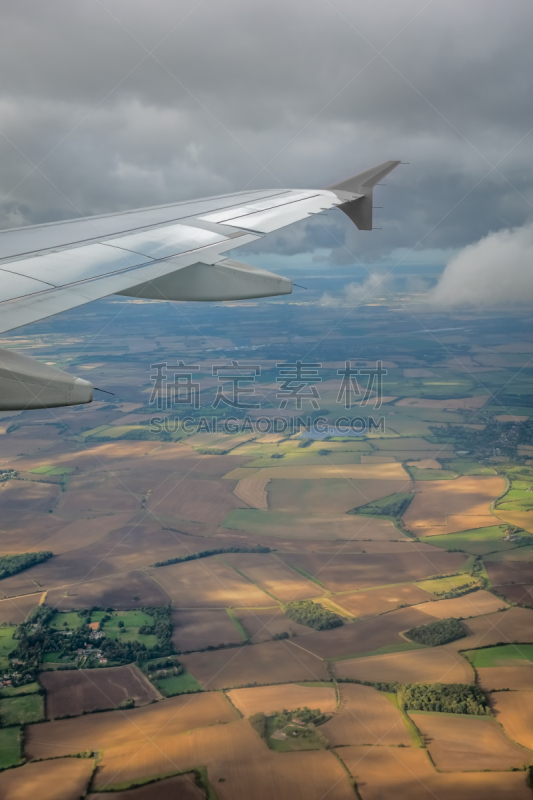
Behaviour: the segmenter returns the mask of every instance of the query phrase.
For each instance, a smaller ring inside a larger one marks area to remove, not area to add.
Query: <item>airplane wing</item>
[[[290,280],[227,258],[226,253],[256,240],[269,233],[328,209],[338,206],[362,230],[372,230],[372,188],[401,162],[389,161],[324,189],[314,190],[280,190],[244,192],[189,202],[9,230],[0,232],[0,333],[19,327],[113,294],[163,300],[202,301],[242,299],[288,294],[293,290]],[[91,402],[93,388],[90,383],[10,351],[0,351],[0,410],[52,407]]]

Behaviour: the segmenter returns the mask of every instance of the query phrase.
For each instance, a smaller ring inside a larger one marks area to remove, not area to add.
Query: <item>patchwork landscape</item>
[[[85,407],[1,415],[0,426],[0,796],[11,800],[38,795],[42,800],[173,798],[315,800],[531,799],[533,762],[533,328],[529,317],[428,315],[421,327],[401,307],[363,306],[336,330],[334,309],[291,305],[291,322],[276,303],[188,310],[189,323],[163,305],[134,305],[120,301],[112,310],[122,315],[113,339],[104,331],[111,305],[95,304],[83,335],[73,339],[74,317],[66,315],[1,343],[55,363],[115,394]],[[260,412],[215,404],[216,391],[233,387],[211,375],[214,362],[262,365],[254,387],[261,414],[280,423],[278,366],[298,359],[320,365],[320,407],[290,413],[334,423],[340,417],[383,418],[382,425],[356,435],[253,428]],[[151,365],[181,359],[202,368],[202,405],[158,409],[152,401]],[[346,360],[363,369],[380,361],[386,370],[381,401],[374,389],[366,406],[360,396],[349,410],[337,400]],[[231,417],[234,430],[205,430]]]

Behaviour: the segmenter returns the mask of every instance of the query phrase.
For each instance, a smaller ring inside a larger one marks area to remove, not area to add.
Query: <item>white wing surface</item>
[[[287,294],[293,290],[290,280],[227,258],[226,254],[271,232],[333,207],[341,207],[360,229],[371,229],[372,187],[400,162],[389,161],[326,189],[312,191],[292,190],[247,192],[121,213],[16,229],[0,232],[0,332],[4,332],[113,294],[121,294],[162,300],[226,300]],[[91,402],[93,390],[89,383],[49,368],[50,375],[41,363],[32,373],[33,360],[11,354],[4,359],[0,351],[0,410]],[[63,378],[65,382],[65,397],[57,387]],[[54,386],[54,397],[46,395],[50,384]],[[86,397],[82,398],[82,384],[87,384]]]

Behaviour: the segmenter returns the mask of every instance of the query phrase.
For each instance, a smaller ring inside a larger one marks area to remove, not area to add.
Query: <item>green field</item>
[[[518,543],[502,541],[508,525],[497,525],[488,527],[437,536],[420,537],[419,541],[449,550],[459,550],[476,555],[484,555],[491,552],[515,549]]]
[[[449,592],[466,585],[476,585],[479,579],[463,573],[458,575],[438,578],[417,582],[413,585],[433,594],[438,593]]]
[[[169,697],[190,692],[197,692],[202,691],[202,687],[191,674],[185,671],[179,675],[167,677],[159,679],[154,679],[153,682],[156,687],[165,697]]]
[[[288,724],[283,730],[288,734],[286,740],[273,739],[271,735],[279,729],[279,722],[276,716],[268,716],[266,719],[266,737],[269,748],[276,752],[281,752],[302,751],[322,749],[325,747],[324,743],[317,737],[316,733],[306,730],[299,735],[294,737],[291,735],[292,731],[296,731],[300,732],[301,729],[297,726]]]
[[[459,459],[446,460],[445,464],[446,468],[452,470],[462,476],[479,476],[492,475],[496,474],[494,469],[485,466],[476,461]]]
[[[74,630],[82,625],[86,619],[85,617],[79,617],[77,612],[73,611],[67,612],[56,612],[53,616],[50,622],[50,627],[58,630],[69,629]]]
[[[143,626],[152,626],[154,622],[152,617],[140,610],[132,610],[128,611],[114,611],[108,615],[112,618],[103,624],[103,629],[107,637],[121,642],[134,641],[145,644],[148,650],[155,647],[157,643],[157,637],[153,634],[140,634],[139,629]],[[118,622],[123,622],[125,627],[119,627]]]
[[[22,695],[26,695],[35,693],[39,691],[41,687],[36,681],[16,687],[6,687],[0,690],[0,697],[13,697]]]
[[[55,467],[52,465],[45,465],[29,470],[29,472],[35,474],[58,475],[64,475],[69,474],[74,471],[74,468],[62,467]]]
[[[40,721],[44,718],[44,699],[42,695],[38,694],[31,694],[31,695],[2,698],[0,700],[0,720],[2,727],[18,725],[23,725]]]
[[[21,749],[22,743],[21,728],[18,727],[0,728],[0,769],[6,769],[18,765],[21,761]]]
[[[462,653],[470,662],[476,668],[480,668],[504,666],[503,662],[509,662],[508,665],[511,666],[513,661],[528,661],[533,662],[533,644],[509,644],[475,650],[465,651]]]
[[[16,649],[17,645],[13,639],[14,627],[7,627],[3,628],[0,628],[0,669],[6,670],[9,665],[8,656]]]
[[[412,466],[407,468],[415,481],[444,480],[452,480],[458,477],[457,473],[444,469],[439,470],[435,469],[422,469]]]

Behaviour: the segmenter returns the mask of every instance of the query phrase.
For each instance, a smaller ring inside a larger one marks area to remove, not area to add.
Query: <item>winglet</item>
[[[331,185],[325,188],[335,193],[341,199],[346,201],[338,207],[353,221],[359,230],[372,230],[373,187],[402,162],[390,160],[368,169],[342,181]]]

